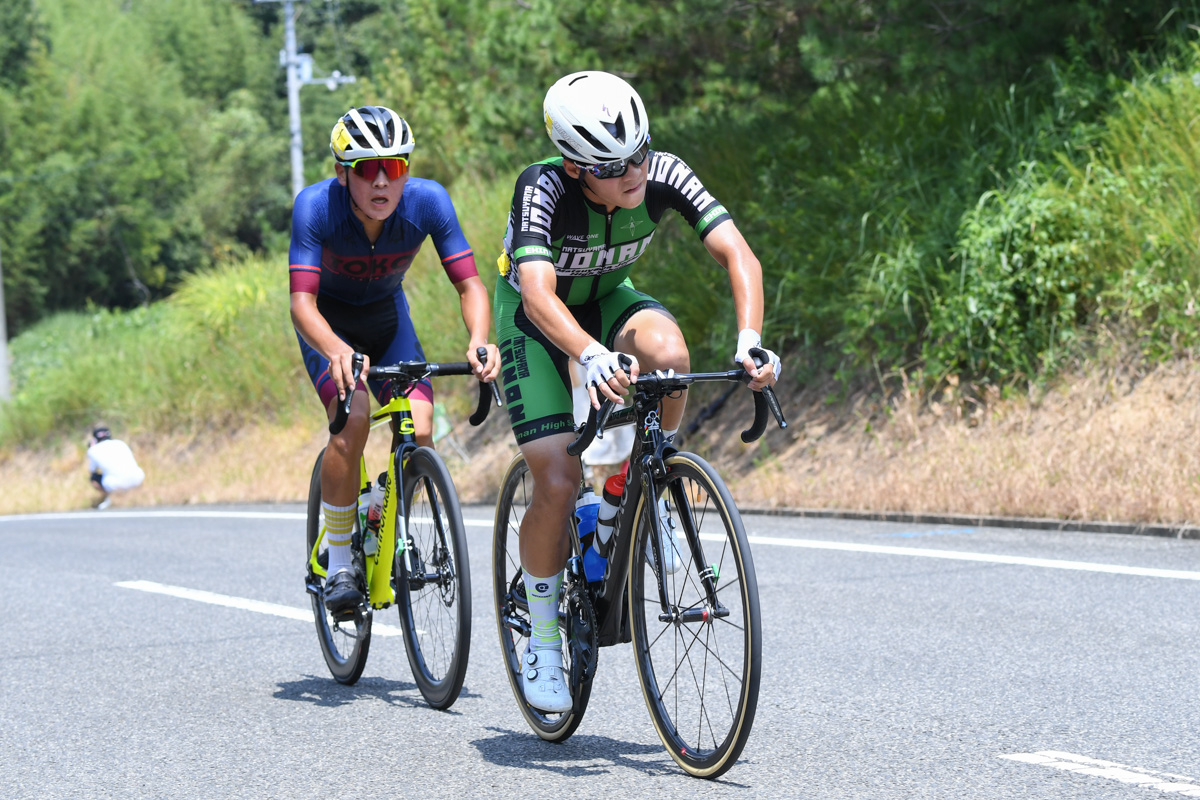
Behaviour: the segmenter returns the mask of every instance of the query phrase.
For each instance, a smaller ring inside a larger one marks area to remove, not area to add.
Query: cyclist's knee
[[[677,340],[664,341],[662,349],[658,350],[656,369],[672,369],[678,372],[689,372],[691,368],[690,363],[690,354],[681,335]]]
[[[678,372],[690,372],[690,356],[684,337],[678,327],[672,323],[649,326],[644,325],[634,329],[624,331],[614,344],[617,350],[632,352],[638,356],[643,371],[658,369],[673,369]]]
[[[328,447],[334,449],[344,457],[356,459],[361,455],[364,450],[370,427],[370,419],[364,414],[358,414],[352,413],[343,428],[338,434],[330,436]]]
[[[569,508],[573,506],[578,494],[579,486],[582,475],[578,460],[566,455],[565,450],[561,455],[544,449],[540,452],[531,452],[526,449],[526,459],[529,464],[534,481],[534,491],[536,500],[555,508]],[[569,441],[568,437],[556,437]]]

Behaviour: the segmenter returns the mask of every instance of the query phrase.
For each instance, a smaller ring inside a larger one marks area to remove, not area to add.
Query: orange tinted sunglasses
[[[373,182],[377,177],[380,170],[383,169],[389,180],[396,180],[408,173],[408,159],[401,157],[389,157],[385,158],[367,158],[341,163],[349,168],[358,176]]]

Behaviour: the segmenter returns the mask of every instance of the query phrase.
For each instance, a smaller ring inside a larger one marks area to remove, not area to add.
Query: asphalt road
[[[1149,537],[748,516],[762,602],[765,670],[755,728],[740,763],[715,783],[687,777],[666,755],[653,730],[638,690],[630,647],[605,648],[587,716],[577,733],[561,746],[543,743],[526,728],[501,671],[488,573],[491,508],[467,508],[475,608],[471,660],[462,697],[447,713],[429,710],[412,682],[400,638],[376,638],[362,681],[349,688],[330,680],[319,650],[303,587],[304,524],[300,507],[85,513],[0,519],[0,548],[9,563],[0,587],[0,798],[104,798],[581,797],[1023,798],[1114,800],[1200,795],[1200,542]],[[238,607],[117,585],[145,581],[295,609],[299,619]]]

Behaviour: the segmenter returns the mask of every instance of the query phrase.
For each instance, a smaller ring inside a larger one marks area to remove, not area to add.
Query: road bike
[[[741,754],[753,725],[761,673],[760,608],[753,561],[739,512],[723,480],[707,462],[695,454],[678,450],[664,437],[659,422],[661,399],[702,381],[750,381],[744,369],[726,372],[678,374],[672,372],[641,375],[633,386],[633,405],[616,409],[609,400],[591,413],[567,451],[578,456],[606,426],[637,425],[627,477],[612,533],[603,578],[589,583],[584,572],[581,541],[572,517],[571,549],[559,603],[559,623],[565,646],[564,670],[573,698],[572,710],[560,714],[543,712],[526,703],[521,684],[521,658],[532,631],[519,554],[520,525],[532,497],[533,479],[521,454],[508,467],[497,502],[492,559],[494,596],[500,644],[510,685],[526,722],[543,740],[562,742],[578,728],[588,704],[600,648],[633,641],[638,677],[654,727],[672,758],[690,775],[714,779],[729,769]],[[781,428],[787,424],[772,390],[755,393],[755,419],[741,439],[753,442],[765,432],[768,407]],[[675,574],[653,566],[663,563],[663,526],[673,535],[684,564]]]
[[[325,608],[323,591],[328,559],[321,508],[321,467],[325,450],[316,458],[308,495],[306,589],[309,593],[320,645],[331,674],[340,683],[353,684],[361,677],[368,657],[374,611],[397,605],[409,663],[419,691],[433,708],[447,709],[459,696],[467,668],[471,625],[471,593],[467,545],[458,496],[444,461],[434,449],[417,446],[409,393],[425,377],[472,374],[470,363],[403,362],[369,369],[368,378],[392,380],[391,400],[371,416],[379,424],[391,422],[392,438],[387,468],[377,479],[385,488],[377,531],[356,519],[352,540],[352,560],[362,581],[365,599],[359,607],[336,617]],[[492,402],[501,403],[497,386],[480,382],[479,403],[469,422],[475,426],[484,422]],[[347,421],[354,391],[351,387],[329,426],[331,434],[339,433]],[[360,491],[367,492],[372,486],[364,457],[360,462]],[[360,376],[363,360],[358,353],[353,358],[353,386]],[[480,348],[480,360],[486,360],[486,351]]]

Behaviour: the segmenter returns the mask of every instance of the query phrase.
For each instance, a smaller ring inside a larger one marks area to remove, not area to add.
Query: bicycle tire
[[[337,682],[348,685],[356,684],[365,669],[371,640],[372,611],[365,603],[350,621],[336,621],[325,608],[322,591],[309,592],[318,638],[324,658],[332,675]],[[322,449],[315,462],[310,483],[307,508],[307,538],[306,565],[321,531],[322,524],[321,501],[321,469],[324,453]],[[323,587],[324,579],[313,572],[308,566],[309,585]],[[353,557],[361,575],[364,566],[358,544]],[[356,531],[355,541],[361,541]]]
[[[708,463],[691,453],[679,452],[666,458],[667,476],[659,482],[660,497],[668,494],[684,563],[678,573],[666,575],[667,599],[673,612],[689,612],[663,621],[656,574],[643,553],[652,530],[646,514],[659,508],[657,502],[639,501],[629,579],[629,607],[638,676],[653,725],[672,758],[690,775],[711,779],[722,775],[736,762],[749,737],[755,715],[761,675],[761,642],[759,600],[753,562],[739,513],[724,482]]]
[[[398,555],[394,569],[397,603],[409,663],[417,686],[428,703],[437,710],[450,707],[460,694],[468,666],[471,629],[471,590],[468,549],[458,496],[446,465],[436,450],[422,447],[413,451],[404,470],[405,493],[404,526],[397,526],[397,536],[407,530],[407,555],[415,568],[410,575],[403,553]]]
[[[507,468],[498,500],[494,528],[492,561],[494,599],[497,616],[497,628],[505,671],[518,706],[527,723],[541,739],[551,742],[563,742],[575,732],[582,720],[589,702],[594,672],[586,678],[575,666],[572,646],[564,648],[564,671],[567,675],[573,701],[572,710],[560,714],[548,713],[534,708],[526,702],[521,683],[521,659],[531,631],[519,554],[519,527],[532,497],[533,482],[524,458],[519,453]],[[570,643],[575,631],[574,615],[567,606],[569,592],[564,590],[559,612],[560,629],[566,642]]]

